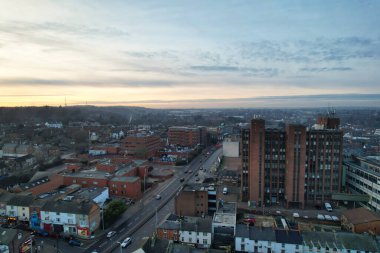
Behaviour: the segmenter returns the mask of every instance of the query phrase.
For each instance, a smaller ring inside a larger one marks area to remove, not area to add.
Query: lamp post
[[[115,243],[118,243],[120,246],[120,253],[122,253],[123,252],[122,247],[122,243],[118,241]]]
[[[30,252],[33,253],[33,240],[34,236],[32,234],[30,237],[30,242],[31,240],[30,244],[31,242],[30,247]]]
[[[104,230],[105,229],[104,226],[104,208],[105,204],[103,201],[102,207],[102,211],[101,209],[102,213],[102,229]]]

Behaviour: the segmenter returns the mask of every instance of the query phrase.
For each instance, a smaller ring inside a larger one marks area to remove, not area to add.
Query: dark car
[[[38,231],[34,231],[30,234],[33,235],[41,236],[45,237],[49,236],[49,233],[43,230],[36,230]]]
[[[68,245],[75,246],[81,246],[82,244],[79,240],[75,239],[71,239],[68,243],[70,244]]]
[[[185,179],[184,178],[180,178],[180,182],[184,182]]]

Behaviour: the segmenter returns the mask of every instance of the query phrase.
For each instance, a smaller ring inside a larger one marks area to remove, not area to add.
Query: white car
[[[293,217],[295,218],[299,218],[300,217],[299,213],[293,213]]]
[[[160,195],[156,195],[155,198],[156,200],[160,200],[161,198],[161,196]]]
[[[106,236],[107,238],[111,238],[112,236],[116,235],[116,231],[109,231]]]
[[[325,219],[324,215],[320,214],[318,214],[317,217],[318,220],[325,220]]]
[[[128,237],[121,243],[121,247],[124,247],[122,248],[126,247],[131,244],[132,240],[130,237]]]

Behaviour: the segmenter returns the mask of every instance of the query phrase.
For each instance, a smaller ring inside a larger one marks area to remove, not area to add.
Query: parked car
[[[180,178],[180,182],[184,182],[185,179],[184,178]]]
[[[155,197],[156,200],[160,200],[161,198],[161,197],[158,193]]]
[[[49,233],[43,230],[36,230],[38,231],[34,231],[30,234],[33,235],[41,236],[45,237],[49,236]]]
[[[228,194],[228,189],[229,188],[225,187],[223,189],[223,194],[226,195]]]
[[[106,236],[108,237],[106,238],[110,238],[114,236],[115,234],[116,236],[116,231],[109,231]]]
[[[330,212],[332,212],[333,209],[332,208],[331,204],[327,202],[325,204],[325,209]]]
[[[255,223],[256,222],[255,218],[245,218],[243,221],[246,223]]]
[[[76,239],[73,239],[68,242],[70,244],[68,245],[75,246],[81,246],[83,243]]]
[[[196,177],[195,181],[199,181],[201,179],[198,177]]]
[[[122,248],[126,247],[131,244],[132,240],[130,237],[128,237],[121,243],[121,247],[124,247]]]

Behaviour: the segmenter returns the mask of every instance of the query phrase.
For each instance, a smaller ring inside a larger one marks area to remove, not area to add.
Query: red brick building
[[[114,173],[118,168],[118,166],[112,163],[110,162],[112,161],[105,159],[107,160],[103,160],[97,164],[96,165],[96,169],[99,171],[103,171],[109,173]]]
[[[109,180],[109,186],[110,194],[113,195],[131,198],[133,199],[137,199],[141,197],[142,196],[141,185],[141,179],[138,177],[115,177]]]
[[[241,134],[242,138],[241,144],[242,156],[241,191],[242,201],[248,201],[257,206],[277,204],[282,203],[289,207],[297,207],[302,208],[307,204],[320,204],[326,201],[330,201],[332,193],[340,191],[341,187],[343,133],[339,128],[339,119],[318,119],[324,125],[317,125],[309,129],[302,125],[288,125],[284,127],[277,124],[268,124],[266,127],[264,119],[253,119],[249,129],[243,129]]]
[[[195,127],[178,127],[172,126],[174,127],[169,127],[168,134],[168,140],[169,144],[176,145],[191,147],[193,147],[199,144],[201,144],[201,135],[204,139],[206,137],[202,134],[203,135],[200,134],[206,131],[201,131],[201,128]]]
[[[157,151],[162,148],[162,143],[160,137],[155,135],[135,134],[134,135],[130,135],[128,136],[123,140],[126,153],[128,156],[137,158],[146,159],[155,156]]]
[[[65,174],[63,177],[63,183],[66,187],[67,186],[74,184],[78,184],[85,188],[92,187],[108,187],[108,179],[105,172],[80,172],[78,173]]]
[[[175,214],[179,216],[196,216],[200,217],[200,216],[208,214],[208,192],[205,187],[196,189],[189,185],[186,185],[179,194],[176,195],[175,200]]]

